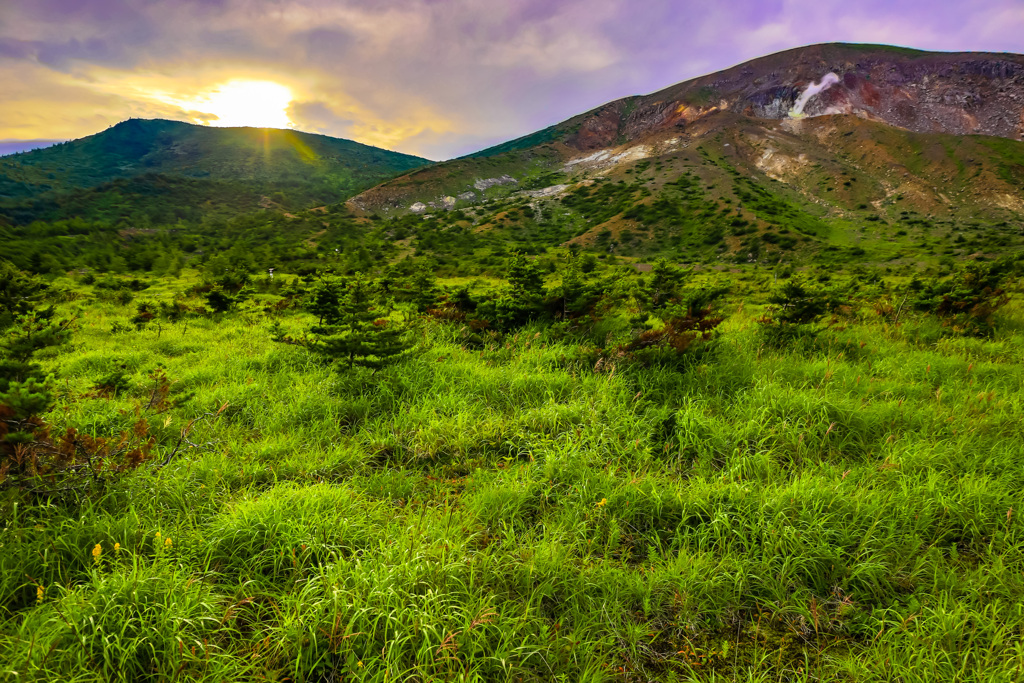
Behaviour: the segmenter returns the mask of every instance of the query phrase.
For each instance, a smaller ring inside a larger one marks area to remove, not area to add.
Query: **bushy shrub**
[[[564,319],[572,319],[591,313],[594,307],[602,297],[601,287],[587,279],[583,266],[583,260],[570,254],[567,258],[561,274],[561,282],[555,293],[560,301],[560,310],[557,315]]]
[[[219,286],[211,289],[205,294],[205,299],[207,304],[212,311],[216,313],[225,313],[232,309],[236,303],[236,298]]]
[[[613,347],[613,356],[645,364],[674,363],[687,353],[706,346],[713,336],[715,328],[725,319],[714,310],[714,302],[728,289],[714,283],[700,285],[693,283],[692,269],[683,269],[660,258],[653,266],[649,275],[634,285],[627,296],[634,308],[628,340],[620,342]]]
[[[648,365],[673,362],[678,360],[682,355],[706,344],[713,338],[714,330],[725,318],[714,314],[711,306],[697,311],[692,315],[678,315],[667,318],[660,327],[641,331],[630,341],[620,344],[614,349],[613,356],[638,362]]]
[[[425,269],[420,269],[410,275],[398,281],[395,290],[395,297],[396,301],[412,303],[418,312],[423,313],[437,306],[442,297],[442,293],[433,274]]]
[[[95,437],[70,427],[57,433],[44,416],[52,406],[53,398],[45,383],[30,379],[24,383],[11,382],[7,391],[0,393],[0,490],[15,490],[32,498],[74,498],[100,490],[118,475],[137,467],[150,458],[156,440],[150,436],[148,423],[141,415],[126,430],[107,438]]]
[[[912,282],[913,302],[914,309],[932,314],[939,318],[951,333],[969,336],[987,336],[992,333],[994,313],[1009,302],[1005,289],[1006,282],[1015,271],[1013,262],[1008,259],[989,263],[970,263],[960,268],[950,278],[933,278],[924,282],[918,281]]]
[[[157,317],[158,305],[152,302],[139,302],[136,307],[136,315],[132,317],[131,322],[135,325],[137,330],[141,330],[149,323]]]

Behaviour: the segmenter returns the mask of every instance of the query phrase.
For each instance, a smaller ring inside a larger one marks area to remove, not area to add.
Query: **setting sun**
[[[268,81],[232,80],[218,87],[208,95],[181,103],[196,112],[210,116],[195,116],[197,122],[224,127],[239,127],[244,126],[274,128],[288,128],[294,125],[288,116],[287,109],[293,98],[292,92],[288,87]]]

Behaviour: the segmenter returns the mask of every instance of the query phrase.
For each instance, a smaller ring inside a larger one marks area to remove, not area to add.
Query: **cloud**
[[[322,101],[306,101],[304,102],[293,102],[288,111],[289,118],[296,123],[297,128],[306,131],[334,135],[342,137],[351,137],[351,131],[356,122],[352,117],[340,115],[332,109],[331,105]]]
[[[7,0],[0,5],[0,73],[6,88],[0,107],[0,137],[46,138],[83,136],[129,116],[158,115],[188,119],[188,113],[162,102],[189,100],[229,80],[243,78],[280,82],[296,94],[289,114],[299,127],[437,158],[459,154],[536,130],[621,96],[652,91],[771,52],[821,41],[890,42],[928,49],[1024,51],[1024,8],[1018,0],[975,0],[969,3],[938,3],[922,0],[725,0],[715,3],[693,0],[422,0],[185,0],[158,3],[133,0]]]

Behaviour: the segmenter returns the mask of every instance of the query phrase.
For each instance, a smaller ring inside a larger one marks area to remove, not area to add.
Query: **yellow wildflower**
[[[119,542],[116,542],[114,545],[114,553],[119,552],[121,547]]]
[[[361,668],[363,667],[363,663],[362,661],[358,661],[357,664],[358,667]]]
[[[94,547],[91,552],[94,562],[98,563],[100,561],[100,557],[102,553],[102,547],[100,543],[97,543]]]
[[[43,600],[44,594],[44,586],[38,583],[37,588],[37,601],[40,602]]]
[[[172,546],[172,539],[169,537],[167,537],[164,542],[164,547],[168,547]]]
[[[602,497],[601,501],[596,504],[597,507],[602,507],[606,505],[607,503],[607,499]]]

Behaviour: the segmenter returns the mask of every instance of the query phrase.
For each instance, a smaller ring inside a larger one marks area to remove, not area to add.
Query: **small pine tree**
[[[232,309],[235,304],[235,298],[220,287],[215,287],[206,293],[205,297],[207,304],[211,310],[217,313],[225,313]]]
[[[558,291],[559,298],[561,299],[562,317],[566,319],[578,318],[589,313],[600,298],[600,290],[586,278],[582,269],[581,258],[571,254],[566,257],[566,264],[561,274],[562,278]]]
[[[405,340],[402,327],[387,319],[391,311],[377,306],[368,283],[358,275],[344,283],[325,281],[314,293],[311,309],[319,315],[320,321],[310,329],[313,339],[310,345],[313,350],[335,361],[345,362],[350,369],[356,365],[378,369],[393,361],[410,347]]]
[[[768,314],[759,320],[766,342],[773,346],[780,348],[792,345],[801,337],[812,338],[818,333],[813,326],[828,313],[836,310],[844,304],[830,291],[822,287],[815,285],[800,277],[794,277],[779,284],[768,298],[770,306]]]
[[[149,425],[140,406],[135,415],[135,420],[126,429],[107,438],[98,438],[70,427],[57,432],[44,416],[53,407],[53,397],[45,382],[30,377],[25,383],[11,382],[0,394],[0,494],[11,490],[32,500],[45,500],[48,505],[57,500],[70,500],[94,493],[102,493],[106,484],[129,470],[137,468],[149,459],[157,441],[149,433]],[[165,409],[164,392],[156,404]]]
[[[543,274],[535,261],[520,253],[516,253],[509,261],[508,282],[512,289],[512,298],[528,303],[532,303],[542,298],[544,294],[544,287]]]
[[[658,314],[679,298],[680,291],[689,278],[691,272],[669,264],[665,259],[658,259],[653,266],[650,278],[643,283],[642,290],[642,296],[646,299],[645,303],[647,308],[653,313]]]
[[[23,273],[8,263],[0,262],[0,391],[6,391],[10,382],[21,382],[34,378],[41,380],[43,376],[38,366],[32,363],[32,357],[38,351],[47,347],[60,345],[69,339],[74,319],[57,319],[52,304],[42,309],[42,304],[49,288],[45,284]]]
[[[649,320],[651,316],[662,318],[668,317],[671,309],[677,306],[683,286],[689,279],[691,271],[682,269],[669,263],[664,259],[658,259],[654,264],[650,274],[636,282],[620,279],[617,297],[625,301],[631,300],[635,310],[630,322],[636,329],[649,329],[650,325]]]
[[[425,269],[420,269],[399,283],[397,298],[401,301],[411,302],[415,305],[418,312],[423,313],[432,308],[436,308],[442,298],[442,293],[433,274]]]
[[[710,349],[717,327],[724,319],[713,311],[713,302],[726,290],[718,286],[695,287],[690,284],[692,270],[673,265],[660,258],[654,265],[649,276],[634,285],[627,283],[624,293],[635,301],[636,313],[631,322],[630,340],[617,346],[614,351],[618,357],[645,364],[678,363],[685,356]],[[659,320],[650,321],[652,316]]]
[[[130,321],[135,325],[137,330],[141,330],[152,321],[156,318],[158,308],[157,304],[150,302],[141,302],[137,304],[136,314]]]
[[[318,325],[332,325],[338,322],[340,299],[340,287],[337,281],[322,278],[313,289],[306,307],[308,311],[318,318]]]
[[[544,301],[546,292],[543,275],[536,262],[517,252],[509,261],[507,278],[509,285],[507,292],[493,303],[489,311],[480,306],[484,317],[493,319],[499,328],[508,330],[521,326],[542,316],[545,312]]]
[[[795,278],[784,281],[768,298],[768,302],[774,306],[772,318],[779,323],[787,325],[807,325],[815,322],[827,313],[830,308],[830,298],[824,291],[799,278]]]
[[[47,284],[21,271],[12,264],[5,261],[0,261],[0,330],[5,329],[13,324],[18,316],[33,311],[42,300],[47,289]]]

